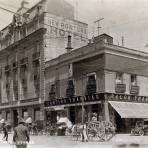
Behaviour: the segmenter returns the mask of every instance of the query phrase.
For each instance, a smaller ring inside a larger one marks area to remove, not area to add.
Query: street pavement
[[[109,141],[105,142],[90,141],[88,142],[83,142],[74,140],[72,137],[68,136],[49,136],[43,135],[35,136],[31,136],[31,140],[27,148],[148,148],[148,136],[131,136],[127,134],[119,134],[115,136]],[[15,147],[12,143],[12,134],[9,134],[9,138],[8,143],[4,141],[0,140],[0,148],[15,148]],[[0,134],[0,139],[2,139],[2,134]]]

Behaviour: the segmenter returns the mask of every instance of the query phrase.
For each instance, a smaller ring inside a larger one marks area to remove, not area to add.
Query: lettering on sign
[[[87,25],[80,22],[64,19],[57,17],[47,17],[45,23],[48,24],[48,34],[52,35],[53,37],[53,35],[57,37],[57,36],[60,37],[67,37],[67,35],[71,34],[75,37],[73,38],[80,37],[78,38],[83,38],[83,40],[86,40],[87,36]]]

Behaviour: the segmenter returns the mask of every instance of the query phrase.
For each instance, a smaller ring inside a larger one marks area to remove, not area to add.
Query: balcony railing
[[[125,93],[126,89],[126,85],[124,84],[116,84],[115,88],[115,92],[118,93]]]

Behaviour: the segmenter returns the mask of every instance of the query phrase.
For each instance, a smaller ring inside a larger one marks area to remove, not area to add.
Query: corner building
[[[94,38],[94,42],[70,52],[63,54],[56,58],[45,63],[45,78],[46,102],[45,100],[46,117],[52,121],[56,122],[55,118],[57,114],[62,116],[64,111],[67,117],[75,124],[81,122],[90,121],[93,113],[97,113],[98,120],[102,120],[111,121],[116,127],[117,132],[130,132],[131,127],[134,125],[137,120],[142,120],[148,117],[148,53],[143,52],[136,50],[114,45],[112,37],[106,34],[103,34]],[[81,111],[84,106],[84,112]]]
[[[27,118],[29,115],[34,120],[39,120],[43,122],[45,118],[44,112],[45,90],[45,63],[49,60],[51,60],[66,52],[67,41],[68,36],[71,36],[71,39],[74,49],[82,46],[86,45],[87,41],[87,24],[74,20],[74,8],[69,4],[63,0],[43,0],[41,1],[31,8],[28,8],[28,1],[23,0],[20,9],[14,14],[12,23],[11,23],[0,31],[0,118],[3,118],[9,122],[14,126],[16,126],[18,122],[19,117]]]

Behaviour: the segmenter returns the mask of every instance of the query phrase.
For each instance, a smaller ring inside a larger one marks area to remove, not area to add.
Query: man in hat
[[[97,113],[93,113],[92,116],[91,122],[92,121],[97,121]]]
[[[4,122],[2,126],[3,131],[4,135],[2,139],[3,140],[9,141],[8,140],[8,127],[6,123]]]
[[[28,128],[25,126],[25,122],[22,118],[19,122],[18,126],[14,129],[13,141],[15,144],[17,148],[27,148],[27,141],[28,143],[30,139],[29,134]]]

